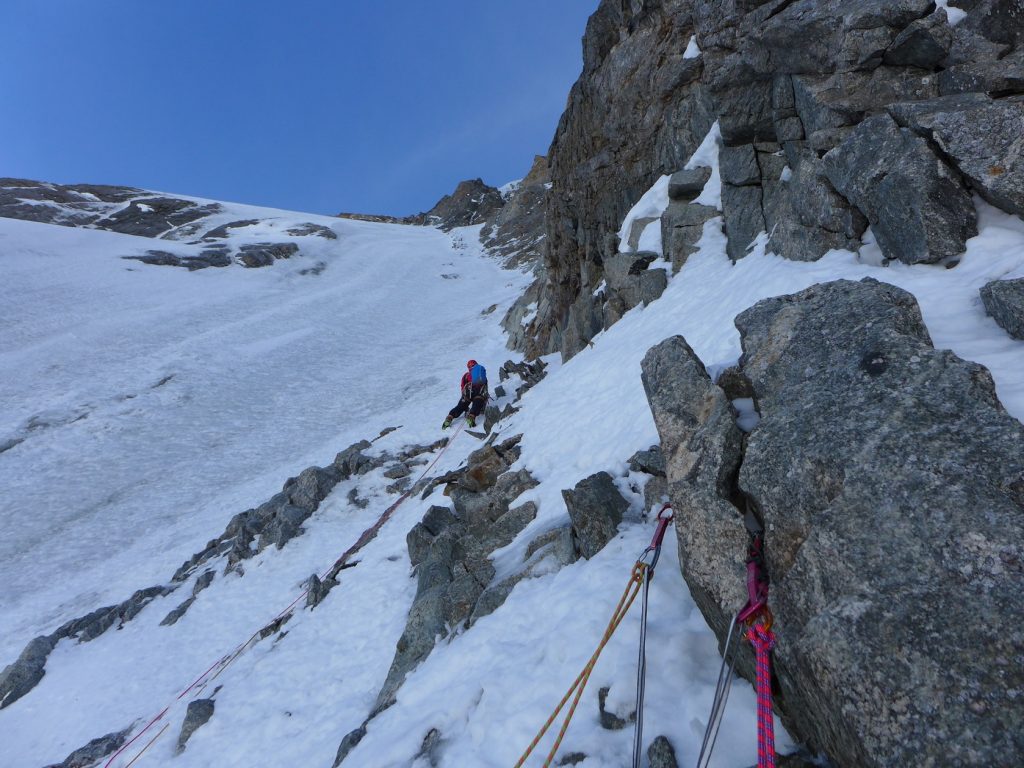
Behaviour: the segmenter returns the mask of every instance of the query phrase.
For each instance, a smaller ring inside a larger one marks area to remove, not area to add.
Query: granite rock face
[[[867,280],[829,283],[755,305],[736,318],[744,350],[739,373],[749,382],[761,419],[750,435],[737,439],[726,408],[726,394],[707,378],[703,367],[681,339],[670,339],[647,353],[643,374],[666,457],[670,496],[675,506],[683,573],[704,615],[722,641],[731,614],[744,603],[742,557],[745,549],[744,510],[763,526],[776,633],[775,670],[781,693],[777,703],[791,731],[840,765],[1016,765],[1024,758],[1024,606],[1018,596],[1024,577],[1024,427],[1000,406],[987,370],[933,347],[913,296],[890,285]]]
[[[672,174],[669,208],[661,218],[663,254],[677,271],[694,251],[705,222],[720,214],[732,260],[744,257],[760,233],[767,233],[767,249],[786,258],[810,262],[834,248],[856,250],[869,223],[887,259],[954,266],[977,227],[971,192],[1019,216],[1021,198],[1019,138],[1024,78],[1023,11],[1016,0],[964,0],[965,18],[953,27],[945,10],[928,0],[852,3],[835,0],[774,0],[753,2],[673,0],[629,4],[604,0],[590,19],[583,42],[584,68],[572,90],[550,150],[551,186],[546,198],[547,238],[541,284],[533,290],[512,343],[531,357],[558,352],[568,359],[625,310],[619,298],[608,295],[604,311],[592,300],[620,248],[616,235],[626,213],[659,176]],[[699,179],[680,173],[716,119],[721,133],[722,211],[709,214],[686,202]],[[978,103],[950,108],[938,104],[948,94],[979,96]],[[701,54],[684,59],[682,42],[695,38]],[[931,104],[937,109],[909,113],[905,105]]]

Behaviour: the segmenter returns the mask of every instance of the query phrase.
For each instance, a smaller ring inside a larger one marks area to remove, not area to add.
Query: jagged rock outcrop
[[[429,655],[437,638],[447,636],[450,631],[479,618],[478,603],[491,584],[496,572],[488,557],[491,552],[509,543],[536,516],[536,507],[532,502],[510,510],[512,500],[537,483],[526,471],[509,472],[508,468],[519,457],[518,438],[513,438],[495,446],[485,446],[469,456],[466,468],[449,487],[454,509],[434,506],[409,533],[407,539],[411,562],[416,571],[417,593],[410,611],[406,628],[398,642],[395,657],[372,714],[390,706],[407,673]],[[489,612],[498,607],[511,589],[510,585],[498,601],[492,595],[487,601]]]
[[[433,505],[407,536],[408,551],[417,581],[416,594],[386,679],[366,721],[341,740],[334,765],[339,765],[360,742],[371,719],[394,703],[396,695],[407,674],[429,655],[438,639],[465,628],[499,608],[520,580],[556,569],[576,559],[568,528],[545,532],[529,544],[519,570],[500,581],[495,581],[496,572],[489,555],[510,543],[536,517],[537,507],[532,501],[511,508],[515,499],[538,483],[526,470],[509,470],[520,454],[518,435],[494,446],[487,445],[470,455],[466,467],[447,476],[446,493],[452,498],[452,508]]]
[[[605,0],[589,21],[583,43],[584,71],[572,90],[549,153],[552,187],[547,197],[546,282],[528,299],[534,313],[520,312],[513,342],[531,357],[556,352],[570,358],[606,325],[594,294],[615,267],[620,245],[615,235],[626,213],[660,175],[678,173],[716,119],[721,131],[722,212],[673,199],[661,220],[663,253],[677,271],[693,251],[705,221],[721,214],[731,259],[743,258],[760,232],[768,233],[767,248],[791,260],[815,260],[834,247],[856,250],[869,223],[887,260],[954,265],[977,228],[971,191],[1006,211],[1020,213],[1023,188],[1020,155],[1024,85],[1024,9],[1008,0],[965,0],[966,18],[951,26],[946,11],[928,0],[858,3],[825,0],[712,1],[672,0],[627,4]],[[683,58],[684,44],[692,35],[701,48],[698,57]],[[693,194],[695,180],[678,177],[675,194]],[[623,308],[617,299],[607,309],[612,322]]]
[[[509,193],[505,203],[493,213],[492,218],[481,230],[481,241],[490,252],[500,257],[508,268],[514,268],[541,263],[542,257],[541,247],[545,236],[544,224],[545,200],[550,179],[547,157],[538,155],[534,159],[532,167],[516,188]]]
[[[1001,407],[986,369],[933,348],[913,296],[892,286],[867,280],[829,283],[755,305],[737,318],[743,346],[742,372],[750,382],[762,418],[737,458],[723,393],[707,379],[700,362],[678,338],[658,346],[645,359],[645,378],[665,451],[685,575],[704,614],[721,639],[730,615],[743,601],[741,561],[744,540],[740,507],[749,504],[763,522],[776,634],[775,667],[790,728],[841,765],[1016,765],[1024,758],[1024,607],[1018,597],[1024,578],[1024,428]],[[700,521],[701,508],[719,511],[714,529]]]
[[[504,205],[505,201],[499,190],[486,184],[480,178],[460,181],[453,193],[443,197],[429,211],[396,220],[400,223],[436,226],[446,231],[459,227],[481,224],[491,220]]]
[[[1024,277],[1013,280],[994,281],[985,285],[981,290],[981,297],[987,313],[1013,338],[1024,340]]]
[[[110,733],[92,740],[82,747],[74,751],[60,763],[50,765],[45,768],[89,768],[99,763],[99,761],[113,753],[125,743],[131,730],[130,728],[119,732]]]

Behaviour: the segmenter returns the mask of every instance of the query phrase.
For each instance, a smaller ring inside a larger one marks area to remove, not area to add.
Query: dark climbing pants
[[[468,410],[474,418],[480,415],[484,408],[488,399],[488,394],[485,390],[483,393],[475,394],[468,400],[464,398],[460,400],[456,406],[449,412],[449,418],[454,419],[460,416]]]

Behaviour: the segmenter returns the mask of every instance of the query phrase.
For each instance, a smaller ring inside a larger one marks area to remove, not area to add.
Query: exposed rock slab
[[[867,216],[884,256],[910,264],[939,262],[957,257],[964,252],[967,239],[977,234],[977,218],[972,199],[956,172],[935,156],[924,139],[899,126],[887,115],[878,115],[862,122],[841,145],[827,153],[823,159],[825,172],[833,186]]]
[[[916,103],[894,105],[889,109],[897,121],[934,142],[945,157],[968,178],[980,195],[997,207],[1020,216],[1024,216],[1024,99],[993,100],[983,94],[969,94],[958,97],[948,97]]]

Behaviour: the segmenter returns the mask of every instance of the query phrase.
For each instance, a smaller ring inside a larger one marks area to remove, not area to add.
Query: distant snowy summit
[[[403,217],[343,212],[338,217],[352,220],[438,227],[446,232],[461,227],[482,225],[481,240],[488,250],[502,258],[509,267],[524,265],[537,266],[540,261],[542,244],[545,234],[544,200],[551,183],[548,162],[545,156],[537,155],[525,177],[498,187],[490,186],[478,178],[460,181],[452,193],[444,196],[428,211]]]

